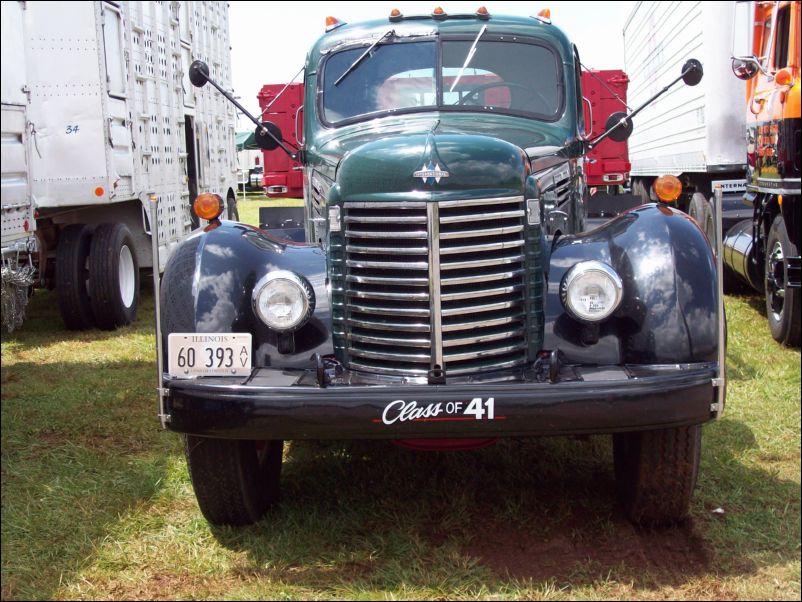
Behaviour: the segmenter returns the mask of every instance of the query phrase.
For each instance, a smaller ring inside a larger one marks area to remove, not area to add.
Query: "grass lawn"
[[[261,523],[247,529],[211,528],[197,509],[178,435],[160,430],[156,414],[152,291],[143,292],[138,322],[115,332],[70,332],[62,329],[53,292],[36,292],[23,330],[2,336],[2,599],[435,599],[800,599],[800,352],[778,346],[770,337],[759,296],[729,297],[729,396],[725,418],[705,427],[701,472],[689,524],[669,530],[636,530],[624,519],[615,501],[609,437],[512,440],[470,453],[426,453],[406,451],[384,442],[299,442],[286,446],[282,501]],[[240,215],[249,222],[262,202],[242,202]]]

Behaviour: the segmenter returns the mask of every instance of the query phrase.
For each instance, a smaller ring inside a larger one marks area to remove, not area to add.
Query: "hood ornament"
[[[420,170],[413,172],[413,177],[420,177],[423,181],[424,184],[430,184],[439,183],[440,179],[443,178],[449,177],[449,172],[441,169],[439,164],[433,164],[430,160],[428,164],[424,164]]]

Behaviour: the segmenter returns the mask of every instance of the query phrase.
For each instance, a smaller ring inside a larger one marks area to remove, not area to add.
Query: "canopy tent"
[[[254,131],[239,132],[235,134],[235,140],[237,152],[245,150],[259,150],[260,147],[255,143]]]

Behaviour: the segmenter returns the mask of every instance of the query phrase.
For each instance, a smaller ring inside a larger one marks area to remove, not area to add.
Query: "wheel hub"
[[[769,299],[769,304],[774,315],[774,319],[780,321],[783,309],[785,294],[785,284],[786,280],[784,256],[781,243],[777,241],[772,248],[768,258],[768,267],[766,275],[766,288]]]

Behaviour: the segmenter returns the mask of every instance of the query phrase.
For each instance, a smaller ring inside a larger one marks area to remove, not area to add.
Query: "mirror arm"
[[[677,83],[683,79],[687,73],[694,69],[691,65],[680,74],[680,75],[652,97],[646,101],[621,120],[615,125],[607,130],[591,141],[587,143],[588,150],[592,150],[597,145],[607,137],[622,124],[636,115],[666,92]]]
[[[266,135],[274,141],[291,159],[298,160],[298,152],[292,150],[285,145],[282,141],[277,138],[254,117],[231,95],[212,79],[199,70],[198,73],[203,76],[205,80],[215,88],[240,111],[256,125],[261,134]]]

